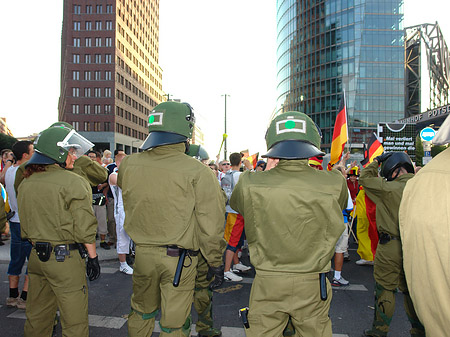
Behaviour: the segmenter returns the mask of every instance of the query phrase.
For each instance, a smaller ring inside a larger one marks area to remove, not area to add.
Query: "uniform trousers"
[[[88,294],[86,276],[86,267],[84,261],[77,250],[70,250],[70,256],[66,256],[65,261],[61,262],[57,262],[55,258],[54,252],[52,252],[49,260],[45,262],[40,261],[36,253],[34,248],[30,255],[30,259],[28,267],[29,277],[29,287],[27,299],[26,315],[27,319],[25,323],[24,332],[24,337],[41,336],[51,336],[57,309],[59,308],[63,337],[80,337],[89,336],[88,319]]]
[[[248,319],[250,326],[246,331],[246,337],[275,336],[282,336],[290,317],[297,336],[310,337],[332,337],[331,321],[328,315],[332,296],[331,287],[327,279],[327,299],[323,302],[320,297],[320,291],[319,274],[262,273],[257,271],[251,290]]]
[[[374,336],[387,336],[389,328],[395,309],[395,293],[398,289],[404,293],[404,305],[406,313],[412,327],[410,331],[411,336],[425,336],[424,328],[420,322],[415,310],[408,290],[403,268],[402,249],[400,240],[392,240],[384,244],[378,244],[374,262],[375,294],[375,309],[373,325],[371,331]]]
[[[128,319],[128,333],[129,337],[151,336],[154,328],[155,318],[161,309],[161,315],[160,324],[161,330],[160,337],[181,337],[190,335],[190,314],[193,298],[198,260],[198,256],[186,257],[179,286],[175,288],[172,284],[178,261],[178,257],[167,256],[167,247],[159,247],[136,244],[136,252],[133,276],[133,293],[131,299],[131,312]]]

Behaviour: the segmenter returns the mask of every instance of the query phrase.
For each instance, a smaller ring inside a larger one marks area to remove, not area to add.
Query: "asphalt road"
[[[374,284],[372,273],[374,268],[370,266],[357,266],[354,262],[359,258],[356,253],[356,244],[350,244],[350,251],[351,261],[344,264],[343,275],[352,284],[345,288],[333,289],[333,296],[330,313],[332,321],[334,337],[352,337],[361,336],[363,330],[371,326],[374,312],[373,308],[374,302],[373,290]],[[130,308],[130,298],[132,291],[132,278],[118,271],[118,262],[106,258],[101,261],[102,273],[100,279],[89,284],[89,298],[90,336],[108,337],[127,336],[126,318]],[[224,337],[246,336],[237,312],[239,308],[247,306],[254,272],[250,272],[244,275],[244,281],[240,283],[233,283],[227,282],[214,293],[214,323],[216,327],[221,327]],[[0,264],[0,323],[2,336],[22,336],[25,319],[25,311],[6,307],[5,300],[8,295],[7,261],[3,260]],[[400,292],[396,297],[396,311],[391,326],[390,336],[400,337],[409,336],[409,324],[403,308],[403,296]],[[192,311],[193,322],[197,321],[196,312]],[[152,336],[160,336],[157,328]],[[61,336],[61,330],[59,326],[56,336]],[[197,335],[194,330],[193,336]]]

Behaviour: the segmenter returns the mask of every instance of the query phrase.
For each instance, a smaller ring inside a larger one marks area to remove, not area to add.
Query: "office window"
[[[105,106],[104,104],[104,110],[105,114],[110,114],[111,112],[111,106],[110,104],[106,104]]]
[[[95,63],[99,63],[97,64],[101,63],[101,54],[95,54]]]
[[[105,88],[105,97],[111,97],[111,88]]]
[[[105,63],[110,64],[112,59],[111,54],[106,54],[105,57]]]
[[[79,5],[74,5],[73,8],[73,13],[76,14],[81,14],[81,6]]]
[[[85,54],[85,62],[86,64],[90,64],[91,62],[91,55],[89,54]]]
[[[101,97],[101,88],[94,88],[94,97]]]
[[[79,105],[77,104],[73,104],[72,107],[72,113],[75,114],[79,114]]]
[[[101,14],[102,12],[102,5],[97,5],[96,8],[96,12],[97,14]]]
[[[92,5],[86,5],[86,14],[92,14]]]
[[[81,22],[77,21],[74,21],[73,24],[74,24],[74,28],[72,28],[76,31],[80,31],[81,27]]]
[[[111,47],[112,45],[112,38],[108,37],[110,38],[105,38],[105,46],[107,47]]]
[[[101,114],[101,105],[97,104],[95,105],[94,106],[94,113],[97,114]]]
[[[95,40],[95,46],[97,47],[101,47],[101,43],[102,39],[100,37],[96,37]]]
[[[88,122],[84,122],[84,131],[90,131],[90,123]]]
[[[78,54],[73,54],[73,63],[77,63],[76,64],[80,63],[80,55]]]
[[[85,38],[85,46],[87,47],[91,47],[91,40],[92,42],[91,38]]]
[[[110,131],[110,122],[104,122],[104,131]]]
[[[82,39],[78,38],[74,38],[73,41],[73,46],[76,47],[80,47],[80,40]]]
[[[111,71],[105,71],[105,80],[111,80]]]
[[[95,24],[96,30],[101,30],[102,28],[102,21],[96,21]]]
[[[73,97],[79,97],[79,88],[75,87],[71,88],[73,89]]]
[[[106,12],[109,13],[113,13],[113,6],[111,5],[106,5]]]
[[[73,74],[72,79],[75,80],[79,80],[80,74],[80,72],[78,71],[74,71],[72,72]]]
[[[84,71],[84,80],[89,81],[91,80],[91,72],[89,71]]]
[[[86,21],[85,24],[85,30],[92,30],[92,22],[90,21]]]
[[[84,113],[86,114],[90,114],[91,109],[90,111],[90,105],[86,104],[84,106]]]
[[[91,95],[91,88],[84,88],[84,97],[90,97]]]
[[[111,30],[113,29],[112,22],[113,21],[108,20],[105,22],[106,30]]]
[[[97,81],[101,80],[101,71],[95,71],[95,80]]]
[[[72,122],[72,125],[75,130],[75,131],[79,131],[79,123],[77,120],[76,122]]]

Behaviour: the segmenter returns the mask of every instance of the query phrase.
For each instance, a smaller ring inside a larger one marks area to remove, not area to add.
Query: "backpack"
[[[226,172],[221,181],[221,186],[225,193],[227,197],[227,206],[229,203],[229,201],[234,188],[235,186],[233,174],[237,172],[235,171],[230,170]]]

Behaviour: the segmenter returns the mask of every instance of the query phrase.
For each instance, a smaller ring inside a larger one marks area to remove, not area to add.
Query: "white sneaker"
[[[333,286],[338,287],[343,286],[347,286],[349,285],[349,281],[345,280],[342,276],[338,279],[337,280],[334,276],[331,284]]]
[[[235,272],[243,272],[247,271],[251,269],[251,267],[243,265],[240,261],[239,263],[234,265],[232,271]]]
[[[374,263],[373,261],[369,261],[364,259],[361,259],[355,262],[358,265],[373,265]]]
[[[124,266],[120,266],[119,271],[123,273],[128,275],[132,275],[133,273],[133,269],[127,264]]]
[[[231,271],[226,271],[228,272],[224,272],[224,279],[227,281],[239,282],[243,280],[243,278],[235,274]]]

